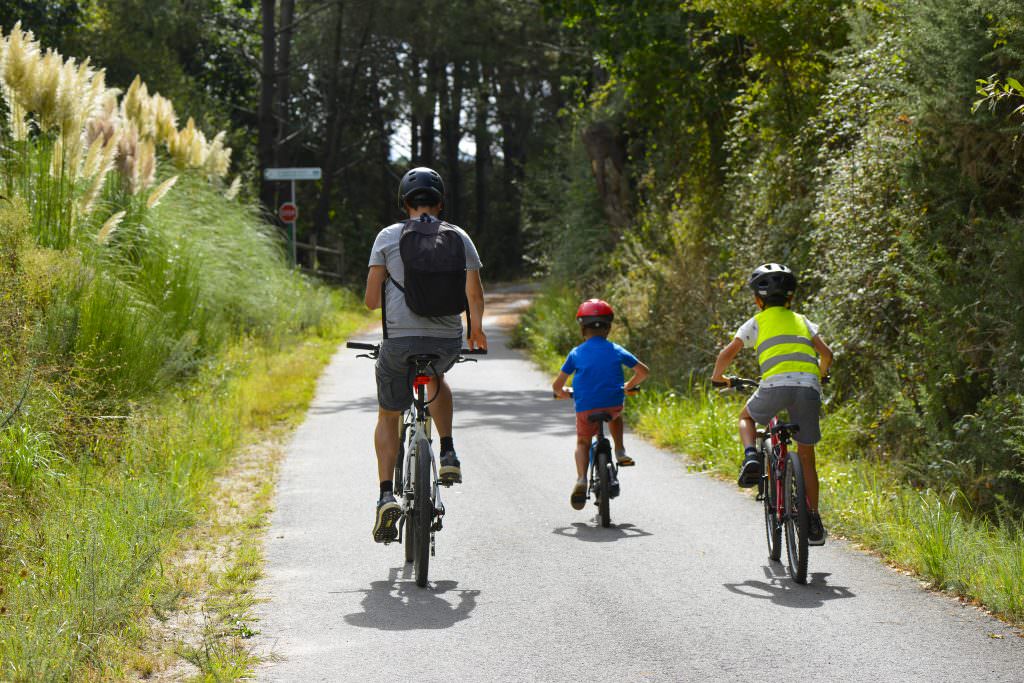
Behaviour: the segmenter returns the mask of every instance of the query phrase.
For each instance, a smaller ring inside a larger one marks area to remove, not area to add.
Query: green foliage
[[[626,121],[633,145],[628,169],[640,199],[630,226],[616,235],[616,248],[576,292],[589,292],[596,281],[621,312],[628,345],[652,365],[653,376],[681,389],[708,372],[717,350],[754,310],[743,284],[752,267],[767,260],[789,263],[802,281],[795,307],[817,321],[837,354],[832,388],[834,404],[875,452],[899,459],[896,471],[914,485],[961,489],[976,513],[1023,503],[1024,487],[1016,476],[1024,369],[1024,308],[1020,304],[1024,270],[1019,94],[1015,87],[1024,61],[1024,10],[1009,0],[750,2],[699,0],[684,3],[551,0],[545,7],[593,49],[610,77],[574,114],[579,121],[608,116],[609,92],[621,93],[614,115]],[[561,275],[557,255],[549,268],[558,281],[581,282]],[[584,179],[564,173],[562,194]]]
[[[578,297],[572,289],[567,287],[549,287],[526,312],[514,331],[512,341],[515,346],[528,348],[546,370],[556,373],[562,365],[568,352],[581,341],[579,327],[575,320],[575,315],[579,302]]]

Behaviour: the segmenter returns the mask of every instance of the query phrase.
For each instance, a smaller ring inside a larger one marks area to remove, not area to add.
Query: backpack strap
[[[383,280],[381,286],[381,302],[383,339],[388,339],[386,304],[386,285],[389,278],[390,280],[390,274]]]

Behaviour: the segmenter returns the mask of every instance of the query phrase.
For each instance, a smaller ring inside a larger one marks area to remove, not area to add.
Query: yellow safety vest
[[[762,379],[778,374],[792,372],[810,373],[819,377],[819,368],[817,355],[812,342],[812,335],[804,319],[784,306],[771,306],[755,316],[758,327],[758,334],[755,347],[761,372]]]

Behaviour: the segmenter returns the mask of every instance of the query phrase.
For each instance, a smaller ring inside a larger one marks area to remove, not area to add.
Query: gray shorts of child
[[[448,338],[411,336],[390,338],[383,340],[376,363],[376,375],[378,403],[385,410],[402,412],[411,405],[413,397],[413,381],[416,367],[408,362],[409,357],[418,354],[436,354],[441,357],[432,363],[436,374],[443,374],[452,367],[459,355],[462,344],[462,337]]]
[[[794,387],[783,386],[779,387],[760,387],[746,404],[747,409],[753,419],[759,424],[766,425],[770,419],[782,411],[788,411],[788,422],[799,424],[799,430],[794,437],[797,442],[810,445],[818,443],[821,438],[819,419],[821,400],[819,392],[811,387]]]

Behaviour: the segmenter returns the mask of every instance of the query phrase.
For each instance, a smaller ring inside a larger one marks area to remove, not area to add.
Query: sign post
[[[295,193],[295,181],[300,180],[321,180],[323,170],[319,167],[293,167],[291,168],[265,168],[264,173],[264,179],[268,181],[290,181],[291,199],[280,206],[278,213],[280,219],[289,225],[289,253],[293,267],[297,265],[296,232],[296,225],[298,214]]]

